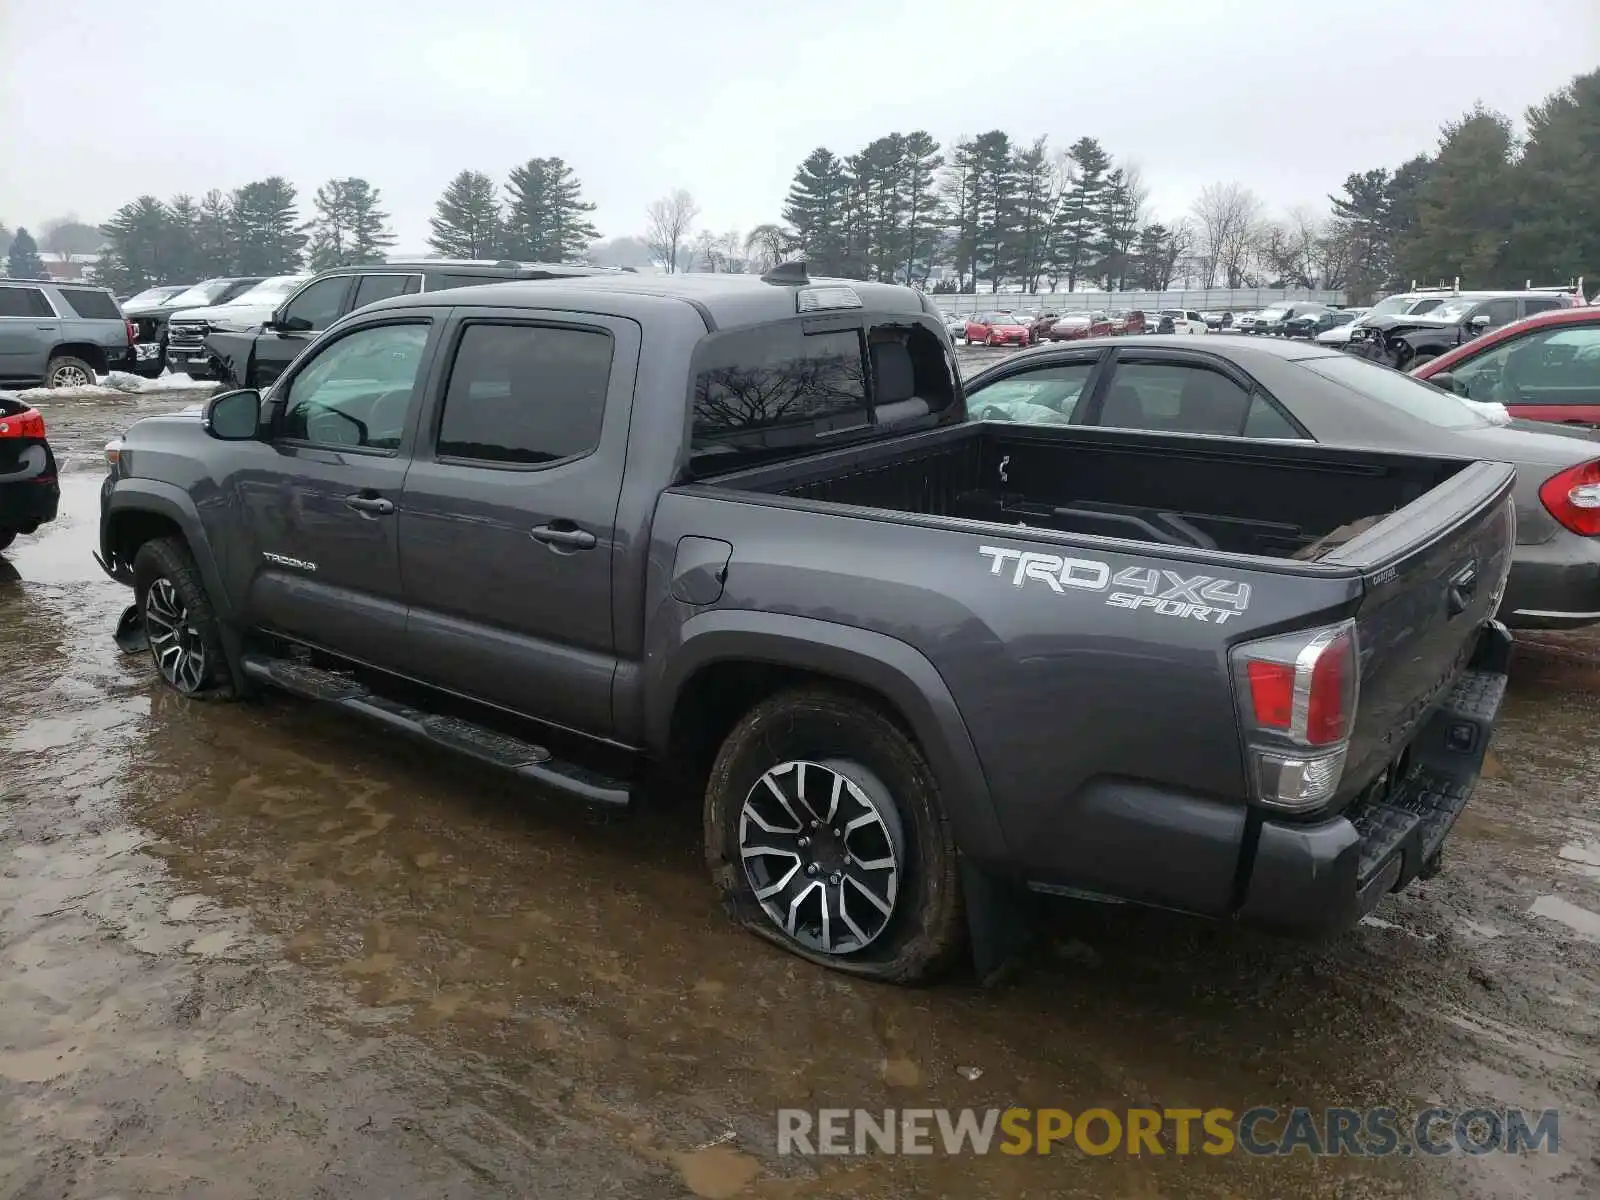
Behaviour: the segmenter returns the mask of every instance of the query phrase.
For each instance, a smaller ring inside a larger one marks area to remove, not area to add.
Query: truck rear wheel
[[[208,699],[230,699],[233,693],[222,644],[221,629],[191,553],[179,538],[149,540],[140,547],[134,558],[135,601],[141,616],[154,663],[164,682],[183,696]]]
[[[705,800],[706,853],[715,884],[740,923],[812,962],[883,981],[909,983],[932,977],[951,963],[964,945],[965,928],[956,850],[933,774],[915,743],[877,707],[828,687],[808,686],[781,692],[751,709],[727,737],[712,769]]]

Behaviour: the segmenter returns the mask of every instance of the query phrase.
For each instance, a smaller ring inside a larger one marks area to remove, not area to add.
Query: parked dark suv
[[[148,293],[133,297],[124,308],[124,314],[133,324],[137,363],[133,370],[144,376],[154,378],[162,373],[166,357],[170,318],[185,310],[226,303],[261,283],[262,276],[248,277],[221,277],[208,279],[181,289],[170,296]]]
[[[1577,295],[1551,290],[1536,291],[1474,292],[1453,295],[1428,312],[1364,318],[1353,330],[1346,350],[1408,371],[1481,335],[1535,313],[1573,307],[1582,303]]]
[[[349,312],[375,302],[397,296],[505,281],[624,274],[621,269],[580,265],[503,261],[438,259],[368,264],[330,269],[310,278],[283,302],[259,328],[240,332],[207,332],[191,330],[182,322],[174,322],[172,334],[175,349],[181,345],[189,354],[184,370],[196,378],[217,378],[229,385],[263,387],[271,383],[318,333]]]

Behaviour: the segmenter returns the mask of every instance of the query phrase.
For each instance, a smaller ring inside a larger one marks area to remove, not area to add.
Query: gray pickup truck
[[[558,279],[409,295],[359,309],[323,332],[268,391],[225,392],[197,412],[139,420],[118,443],[102,499],[100,564],[136,593],[117,638],[130,652],[147,645],[165,682],[188,696],[234,697],[268,685],[315,699],[594,803],[619,805],[662,776],[701,788],[711,877],[737,920],[807,959],[872,978],[909,982],[983,947],[1030,893],[1137,902],[1309,937],[1346,928],[1389,892],[1437,869],[1443,840],[1473,790],[1503,694],[1510,638],[1493,620],[1514,546],[1513,469],[1501,464],[1278,443],[968,421],[951,342],[931,302],[908,288],[810,278],[794,263],[763,275]]]

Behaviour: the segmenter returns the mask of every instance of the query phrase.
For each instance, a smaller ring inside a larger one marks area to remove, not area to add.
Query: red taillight
[[[46,435],[44,417],[34,408],[28,408],[14,415],[0,415],[0,438],[26,438],[43,439]]]
[[[1539,489],[1540,500],[1553,517],[1569,530],[1584,536],[1600,535],[1600,460],[1581,464],[1551,477]]]
[[[1291,727],[1295,670],[1294,665],[1261,660],[1247,660],[1247,673],[1254,716],[1257,724],[1265,728],[1287,731]]]
[[[1354,626],[1347,622],[1335,626],[1289,634],[1235,646],[1231,654],[1235,682],[1240,694],[1241,721],[1254,798],[1263,805],[1284,811],[1307,812],[1329,802],[1336,794],[1356,716],[1358,668]]]
[[[135,323],[131,320],[125,320],[128,344],[131,348],[136,342],[136,328]]]
[[[1312,669],[1307,708],[1306,739],[1313,746],[1331,745],[1344,739],[1348,735],[1350,713],[1346,711],[1346,701],[1351,692],[1344,684],[1350,658],[1347,635],[1342,642],[1337,638],[1320,652]]]

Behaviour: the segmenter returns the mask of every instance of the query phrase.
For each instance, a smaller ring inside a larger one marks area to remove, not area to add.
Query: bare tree
[[[1326,222],[1316,211],[1304,205],[1300,205],[1288,210],[1288,222],[1297,264],[1297,274],[1304,280],[1307,287],[1328,286],[1325,281],[1319,283],[1321,276],[1318,251]]]
[[[699,210],[689,192],[680,188],[650,204],[647,209],[648,221],[645,238],[654,260],[672,274],[678,270],[680,256]]]
[[[1240,287],[1261,231],[1259,218],[1262,206],[1258,197],[1241,183],[1213,183],[1204,188],[1191,209],[1198,223],[1199,247],[1203,260],[1204,288],[1214,287],[1219,274],[1226,279],[1226,287]]]
[[[756,226],[744,241],[744,252],[756,271],[764,273],[783,262],[795,241],[795,236],[778,224],[767,223]]]

